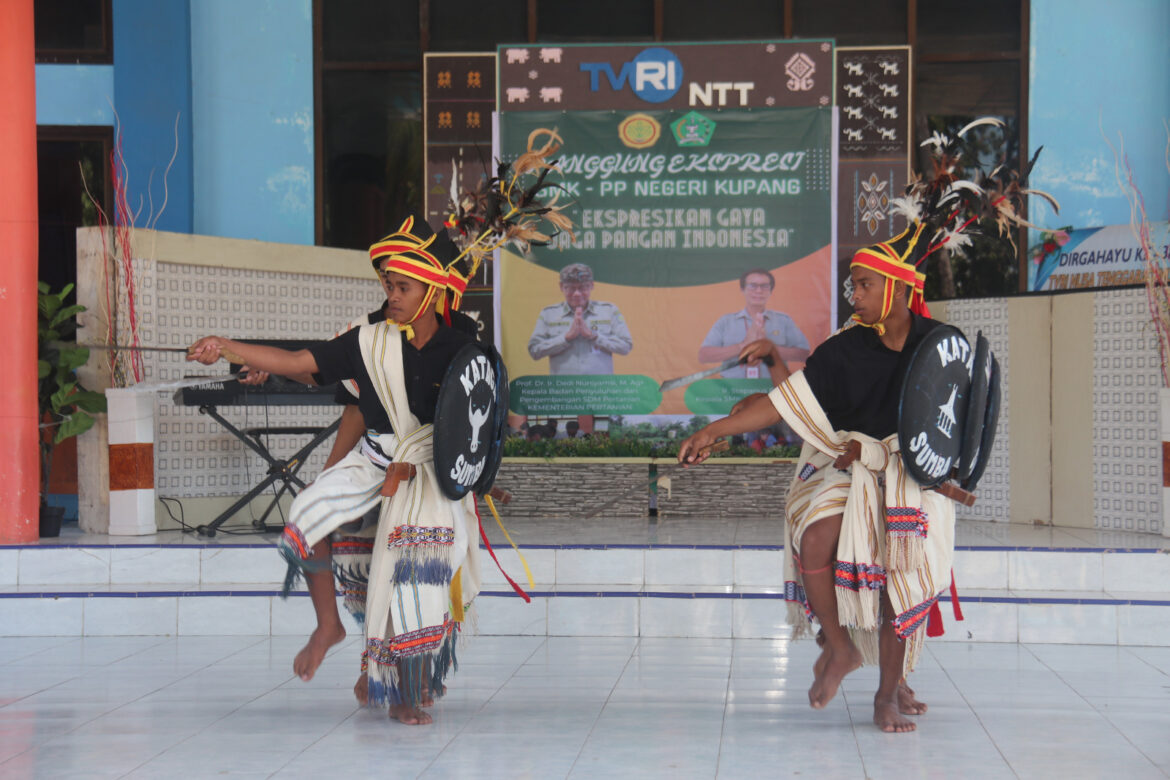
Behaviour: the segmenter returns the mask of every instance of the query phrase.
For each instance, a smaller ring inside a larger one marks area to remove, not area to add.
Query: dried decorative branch
[[[112,220],[93,195],[82,171],[82,181],[86,194],[97,210],[102,252],[104,303],[97,314],[105,320],[104,343],[139,347],[138,289],[133,251],[133,238],[137,222],[143,211],[142,196],[136,210],[131,210],[128,198],[130,172],[123,155],[120,118],[111,104],[115,119],[115,143],[109,159],[109,173],[114,199]],[[113,386],[122,387],[143,381],[145,374],[143,353],[135,351],[106,351],[107,366]],[[153,231],[169,200],[168,177],[179,149],[178,130],[179,115],[175,117],[173,154],[163,173],[164,198],[156,213],[152,196],[153,168],[148,179],[149,206],[145,224]]]
[[[1116,147],[1101,129],[1102,135],[1113,153],[1115,164],[1115,175],[1119,186],[1130,207],[1130,227],[1138,243],[1142,258],[1148,311],[1157,336],[1163,387],[1170,387],[1170,287],[1167,283],[1170,278],[1170,267],[1151,236],[1151,226],[1146,210],[1143,196],[1136,182],[1132,167],[1125,152],[1123,135],[1119,132]],[[1170,124],[1163,120],[1167,135],[1165,162],[1170,174]]]

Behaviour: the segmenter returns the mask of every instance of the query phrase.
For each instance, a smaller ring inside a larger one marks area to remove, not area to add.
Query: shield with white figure
[[[488,493],[493,484],[502,460],[503,450],[503,441],[507,431],[507,418],[509,410],[509,382],[507,369],[499,352],[491,345],[483,345],[491,354],[496,372],[496,412],[494,424],[495,432],[491,442],[487,463],[481,475],[473,487],[474,492],[480,496]]]
[[[901,456],[908,473],[924,487],[934,487],[947,480],[958,465],[961,456],[971,385],[971,371],[975,356],[973,348],[961,331],[951,325],[940,325],[928,333],[917,346],[907,369],[900,401],[898,434]]]
[[[499,366],[494,348],[477,343],[472,343],[463,347],[452,360],[442,382],[435,414],[433,458],[439,486],[446,497],[457,501],[477,487],[492,462],[494,446],[499,438],[498,389],[500,382]]]

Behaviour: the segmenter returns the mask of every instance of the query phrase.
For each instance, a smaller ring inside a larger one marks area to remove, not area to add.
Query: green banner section
[[[756,267],[776,268],[806,256],[831,243],[831,111],[828,107],[742,110],[514,112],[501,113],[501,149],[508,160],[525,150],[530,132],[538,128],[555,128],[565,142],[555,157],[564,175],[551,174],[549,180],[563,187],[557,203],[572,203],[565,211],[576,225],[577,241],[570,244],[567,234],[559,236],[550,247],[534,247],[532,261],[555,271],[575,261],[591,265],[596,281],[623,285],[658,287],[701,285],[731,280]],[[547,201],[553,190],[546,190],[540,198]]]
[[[708,379],[695,382],[688,386],[685,392],[684,399],[687,410],[695,414],[712,415],[725,415],[729,413],[733,405],[750,394],[770,391],[773,386],[772,380],[765,378],[754,379]]]
[[[529,375],[518,377],[510,383],[510,405],[513,412],[526,415],[552,415],[573,416],[581,414],[607,415],[652,414],[663,400],[656,381],[644,375],[599,375],[543,376]]]

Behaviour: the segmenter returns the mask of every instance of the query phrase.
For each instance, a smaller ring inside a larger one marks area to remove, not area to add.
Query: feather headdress
[[[561,185],[545,180],[549,174],[561,172],[555,161],[547,159],[559,150],[563,141],[555,129],[539,128],[529,134],[526,151],[510,164],[498,162],[495,176],[470,189],[460,190],[453,165],[450,198],[451,215],[444,224],[453,231],[461,251],[456,263],[469,279],[485,258],[504,245],[512,244],[524,255],[534,246],[545,246],[560,232],[568,233],[575,242],[572,222],[563,211],[568,204],[557,204],[560,192],[554,192],[545,202],[539,198],[547,190],[562,190]]]
[[[994,117],[983,117],[970,122],[952,136],[936,131],[920,145],[931,150],[931,169],[928,175],[917,175],[908,188],[905,196],[894,201],[892,212],[905,216],[911,224],[925,224],[926,239],[906,261],[918,267],[928,255],[944,247],[960,253],[971,243],[970,234],[977,231],[975,224],[984,219],[993,220],[999,236],[1005,238],[1015,247],[1013,229],[1019,227],[1037,228],[1023,217],[1024,197],[1034,195],[1043,198],[1058,212],[1059,204],[1049,193],[1026,187],[1026,182],[1042,148],[1037,150],[1022,171],[1016,171],[1002,163],[989,173],[984,173],[977,163],[964,160],[959,146],[972,129],[987,126],[1004,127],[1004,121]],[[964,168],[975,169],[973,178],[963,178]]]
[[[910,287],[908,302],[911,311],[929,317],[924,298],[924,276],[922,265],[926,258],[943,247],[960,254],[972,243],[971,236],[980,220],[989,219],[995,223],[999,235],[1015,246],[1012,230],[1017,227],[1035,227],[1021,215],[1027,194],[1042,197],[1058,212],[1059,207],[1055,199],[1047,193],[1026,187],[1026,182],[1039,154],[1039,148],[1021,173],[1001,164],[987,175],[978,164],[965,165],[960,147],[966,135],[975,128],[987,126],[1004,127],[1004,121],[991,116],[971,121],[952,136],[936,131],[920,145],[931,151],[929,174],[916,176],[902,197],[893,202],[891,212],[907,218],[908,228],[889,240],[858,250],[850,265],[868,268],[887,278],[882,309],[877,323],[863,323],[884,332],[883,322],[890,312],[893,300],[893,282],[902,281]],[[967,167],[976,170],[973,178],[963,178]]]

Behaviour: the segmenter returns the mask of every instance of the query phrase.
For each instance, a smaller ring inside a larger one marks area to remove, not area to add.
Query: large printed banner
[[[1054,241],[1050,242],[1051,252],[1036,252],[1030,270],[1030,289],[1034,291],[1057,291],[1074,289],[1105,288],[1141,284],[1145,282],[1145,259],[1139,242],[1129,224],[1068,231],[1068,241],[1062,245]],[[1150,225],[1150,239],[1163,262],[1170,260],[1170,222],[1157,222]]]
[[[501,47],[499,153],[508,160],[525,150],[532,131],[554,127],[563,139],[559,199],[576,225],[576,242],[565,235],[525,257],[504,251],[497,290],[501,314],[500,347],[512,375],[512,411],[529,416],[620,415],[721,415],[748,393],[769,389],[766,369],[740,367],[662,394],[660,382],[716,366],[751,339],[770,338],[795,367],[832,331],[834,280],[831,217],[834,174],[830,52],[821,50],[821,41],[671,47],[681,50],[674,61],[656,49],[633,47],[566,47],[562,50]],[[638,97],[638,63],[649,63],[648,52],[658,59],[662,84],[675,86],[675,94],[657,102]],[[522,58],[516,51],[529,52],[522,87],[514,87],[505,74]],[[553,87],[531,63],[560,57]],[[566,111],[527,102],[553,88]],[[803,51],[809,51],[803,83],[784,71],[784,62],[804,63]],[[693,51],[702,47],[721,73],[707,76]],[[704,104],[704,83],[727,84],[721,109],[714,86],[710,105]],[[507,103],[510,89],[528,89],[522,111]],[[577,87],[566,87],[575,70],[563,67],[570,58],[576,63]],[[808,87],[797,100],[785,83]],[[755,62],[767,56],[777,66],[771,71]],[[745,63],[745,75],[732,72],[736,62]]]

